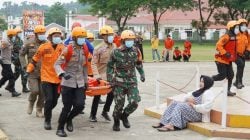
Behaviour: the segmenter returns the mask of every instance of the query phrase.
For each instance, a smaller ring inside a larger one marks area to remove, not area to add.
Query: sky
[[[39,4],[48,5],[49,5],[49,6],[54,4],[55,2],[68,3],[72,1],[76,2],[78,0],[0,0],[0,8],[4,7],[1,5],[6,1],[11,1],[13,3],[21,4],[21,2],[25,1],[30,2],[34,2]]]

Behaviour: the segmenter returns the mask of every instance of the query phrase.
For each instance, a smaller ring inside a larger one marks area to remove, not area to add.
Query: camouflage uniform
[[[31,92],[28,99],[30,103],[30,110],[31,112],[28,111],[28,114],[31,114],[33,109],[33,106],[36,100],[37,100],[36,106],[37,110],[37,115],[38,117],[43,116],[39,113],[42,113],[42,109],[44,106],[44,95],[42,92],[41,86],[40,69],[40,63],[41,62],[37,63],[35,68],[33,72],[29,74],[28,83],[29,81],[29,87],[31,91]],[[36,52],[39,46],[45,42],[37,43],[34,38],[30,38],[22,49],[21,49],[19,58],[22,66],[24,69],[27,65],[27,64],[32,62],[32,58]],[[26,60],[26,55],[28,59],[28,63]],[[32,44],[34,45],[31,45]]]
[[[138,106],[138,102],[140,102],[141,98],[139,95],[139,91],[137,87],[137,80],[135,68],[137,69],[140,74],[140,75],[144,77],[144,72],[142,64],[138,59],[138,53],[136,48],[126,48],[124,45],[120,48],[114,49],[111,54],[110,59],[108,63],[107,70],[107,80],[112,84],[115,104],[113,115],[114,118],[120,118],[122,114],[123,109],[125,102],[125,96],[127,95],[128,100],[128,104],[124,109],[124,113],[129,114],[130,114],[136,110]]]
[[[25,71],[21,65],[19,57],[19,53],[20,51],[23,46],[23,41],[19,38],[17,37],[15,42],[14,43],[12,53],[12,63],[14,64],[15,68],[14,73],[15,81],[17,80],[21,73],[22,87],[23,85],[23,92],[28,92],[28,90],[26,86],[27,86],[27,77],[25,75]],[[8,84],[7,88],[9,86]]]

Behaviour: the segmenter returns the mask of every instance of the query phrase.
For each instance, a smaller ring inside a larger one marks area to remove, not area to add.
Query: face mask
[[[44,35],[38,35],[38,39],[41,41],[45,41],[46,40],[46,36]]]
[[[11,39],[12,43],[13,42],[17,39],[16,38],[14,35]]]
[[[234,30],[234,34],[237,35],[240,31],[239,30],[239,26],[236,26]]]
[[[77,38],[77,44],[81,46],[81,45],[85,44],[85,38]]]
[[[18,33],[17,35],[20,39],[22,37],[22,33]]]
[[[113,43],[114,37],[112,36],[108,36],[108,43]]]
[[[60,44],[62,42],[61,37],[53,37],[52,40],[53,44]]]
[[[247,30],[247,26],[243,25],[241,27],[240,25],[240,29],[242,32],[246,32]]]
[[[128,41],[125,41],[125,46],[128,48],[130,48],[134,45],[134,41],[132,40]]]

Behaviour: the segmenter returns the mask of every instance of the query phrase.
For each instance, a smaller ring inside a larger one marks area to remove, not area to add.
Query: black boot
[[[113,131],[120,131],[120,119],[115,117],[114,116],[114,120]]]
[[[227,96],[235,96],[236,94],[236,93],[229,91],[228,90]]]
[[[121,119],[125,128],[130,128],[130,124],[128,120],[128,116],[130,116],[124,112],[121,117]]]
[[[103,118],[107,121],[111,121],[110,117],[109,117],[108,113],[103,111],[102,114],[101,114]]]
[[[22,92],[27,93],[31,91],[25,86],[23,86],[23,88]]]
[[[15,91],[10,92],[12,93],[12,97],[17,97],[21,95],[22,94]]]
[[[50,121],[46,121],[45,120],[44,125],[45,130],[51,130],[52,129],[51,126],[51,122]]]
[[[56,135],[58,135],[60,137],[67,137],[67,136],[66,132],[62,129],[58,129],[56,133]]]
[[[66,128],[69,132],[73,132],[73,128],[74,130],[72,120],[68,120],[70,121],[67,121]]]

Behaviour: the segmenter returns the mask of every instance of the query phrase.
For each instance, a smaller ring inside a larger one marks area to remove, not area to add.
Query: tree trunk
[[[157,35],[158,38],[158,34],[159,30],[158,32],[159,23],[157,19],[157,11],[153,11],[154,23],[154,35]]]

